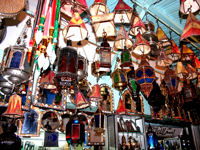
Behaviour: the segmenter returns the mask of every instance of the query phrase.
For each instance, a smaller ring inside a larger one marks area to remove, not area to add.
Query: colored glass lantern
[[[130,53],[126,48],[126,46],[123,51],[121,53],[121,63],[120,67],[123,69],[128,70],[131,68],[132,64],[131,56]]]
[[[175,72],[175,71],[169,68],[165,71],[165,73],[164,80],[168,89],[169,95],[175,96],[178,92],[178,85],[179,81],[178,77]]]
[[[132,25],[129,32],[130,35],[135,36],[139,33],[142,34],[145,32],[146,32],[146,28],[144,24],[138,14],[136,13],[133,17]]]
[[[189,48],[185,45],[183,45],[182,48],[182,61],[187,61],[191,62],[194,58],[194,52]]]
[[[161,54],[160,55],[156,61],[156,67],[159,69],[166,69],[164,68],[170,66],[173,62],[174,61],[167,57],[167,56],[163,48],[161,50]]]
[[[181,57],[181,53],[178,47],[174,41],[172,39],[171,41],[171,45],[167,47],[166,52],[167,56],[174,61],[176,61],[180,59]]]
[[[200,21],[191,13],[190,13],[187,18],[187,20],[182,34],[180,39],[181,41],[187,38],[194,36],[200,36]]]
[[[54,72],[50,70],[51,71],[46,72],[48,73],[43,73],[43,74],[40,80],[40,87],[44,89],[48,89],[52,90],[57,88],[55,84],[55,80],[54,82],[55,78],[55,76]]]
[[[99,40],[103,38],[106,32],[107,39],[108,38],[110,40],[115,40],[117,33],[116,27],[115,27],[113,19],[114,19],[114,13],[110,13],[106,14],[93,16],[91,16],[91,21],[93,29],[93,30],[95,34],[96,39]]]
[[[106,4],[106,1],[104,0],[95,0],[94,2],[89,9],[90,15],[92,16],[101,15],[109,13],[109,9]]]
[[[182,62],[177,62],[177,65],[175,69],[177,75],[180,79],[184,79],[188,76],[188,72],[185,68]]]
[[[73,42],[80,43],[82,41],[87,40],[88,36],[88,32],[85,25],[83,21],[78,13],[79,12],[74,12],[74,13],[70,21],[67,26],[63,29],[63,34],[65,41],[70,40]]]
[[[91,101],[101,101],[103,99],[100,93],[100,85],[99,84],[95,84],[92,88],[91,94],[89,94],[89,97]]]
[[[199,10],[200,8],[200,0],[181,0],[180,9],[179,9],[181,13],[185,14],[189,14],[190,12],[193,13]]]
[[[22,106],[22,99],[19,95],[15,94],[11,96],[10,96],[7,109],[2,115],[10,118],[19,118],[23,117],[24,114],[23,113],[22,108],[21,110]]]
[[[123,102],[121,98],[120,97],[118,104],[118,108],[117,106],[116,113],[119,114],[123,114],[127,113],[127,110],[126,110]]]
[[[125,26],[121,26],[119,30],[118,36],[116,38],[114,42],[114,50],[118,51],[122,51],[124,48],[125,46],[127,49],[131,49],[133,46],[133,40],[129,38],[129,37],[124,27]]]
[[[114,10],[115,14],[114,21],[115,24],[130,24],[132,15],[132,8],[126,4],[123,0],[119,0],[117,5],[116,6]]]
[[[103,42],[102,42],[99,50],[100,60],[100,64],[99,71],[110,72],[111,66],[111,48],[108,42],[107,43],[107,39],[105,35],[103,38]]]
[[[114,88],[120,91],[122,91],[127,87],[127,83],[128,81],[126,72],[122,69],[117,68],[111,75],[112,81],[113,84],[112,84]]]
[[[80,55],[78,55],[78,71],[77,72],[78,76],[78,80],[82,80],[84,78],[88,75],[88,67],[89,61],[84,57]]]
[[[188,73],[187,79],[191,79],[189,80],[197,78],[197,73],[196,69],[189,64],[187,64],[186,69]]]
[[[135,44],[133,49],[133,53],[134,53],[138,55],[145,55],[149,53],[150,53],[151,49],[148,41],[144,39],[140,33],[138,33],[135,39]]]
[[[158,38],[159,43],[160,43],[163,48],[167,47],[171,45],[171,42],[167,36],[164,32],[161,27],[158,27],[156,33],[156,34]]]
[[[27,48],[26,48],[22,46],[12,46],[10,47],[9,47],[4,50],[4,54],[3,59],[1,65],[2,63],[1,69],[2,67],[2,74],[5,79],[16,85],[17,84],[19,84],[28,80],[31,74],[31,67],[29,63],[28,62],[28,57],[27,52],[28,52]]]
[[[88,107],[89,105],[89,103],[81,92],[79,91],[76,96],[75,105],[76,105],[76,109],[83,109]]]
[[[69,46],[62,48],[59,52],[58,56],[57,67],[58,68],[56,74],[56,78],[59,79],[59,82],[61,85],[70,84],[73,79],[77,80],[78,61],[77,51],[73,48]]]
[[[153,87],[153,85],[152,84],[155,79],[155,75],[154,70],[149,64],[146,60],[146,59],[147,58],[143,57],[139,66],[135,73],[135,77],[136,81],[140,86],[141,90],[145,95],[148,98],[151,91],[152,91]]]

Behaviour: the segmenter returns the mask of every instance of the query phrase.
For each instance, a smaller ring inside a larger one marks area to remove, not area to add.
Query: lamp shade
[[[189,62],[193,61],[194,56],[194,52],[188,47],[185,45],[183,45],[182,48],[182,61],[189,61]]]
[[[174,61],[176,61],[180,59],[181,57],[181,53],[178,47],[174,41],[172,39],[171,41],[171,45],[166,48],[166,53],[168,57]]]
[[[125,114],[127,111],[125,108],[124,104],[121,98],[120,97],[118,104],[118,106],[116,112],[118,114]]]
[[[76,100],[75,105],[76,103],[76,109],[83,109],[88,107],[89,105],[88,101],[86,99],[83,94],[79,91],[76,96]]]
[[[182,62],[177,62],[176,71],[177,76],[181,79],[183,79],[187,77],[188,76],[188,72],[185,68]]]
[[[19,95],[15,94],[11,96],[10,96],[7,109],[2,115],[7,117],[14,118],[19,118],[23,117],[24,114],[23,113],[21,108],[22,106],[22,99]]]
[[[187,38],[194,36],[200,36],[200,21],[191,13],[190,13],[187,18],[187,20],[182,34],[180,39],[181,41]]]
[[[200,0],[181,0],[180,9],[179,9],[181,13],[185,14],[189,14],[190,12],[193,13],[199,10],[200,8]]]
[[[160,43],[163,48],[171,45],[171,43],[169,39],[160,26],[159,28],[158,26],[156,33],[156,34],[158,38],[159,43]]]
[[[90,15],[92,16],[101,15],[109,13],[109,9],[105,3],[105,0],[95,0],[94,2],[89,9]]]
[[[55,89],[58,87],[56,87],[54,79],[55,79],[55,75],[53,71],[49,70],[51,71],[47,71],[49,72],[43,74],[40,80],[40,87],[44,89],[52,89],[50,90]]]
[[[131,49],[133,46],[133,40],[129,38],[129,37],[124,27],[125,26],[121,26],[117,37],[116,38],[114,42],[114,50],[120,51],[124,49],[125,45],[127,49]]]
[[[89,97],[91,101],[101,101],[103,99],[100,93],[100,85],[99,84],[95,84],[92,88],[91,94],[89,94]]]

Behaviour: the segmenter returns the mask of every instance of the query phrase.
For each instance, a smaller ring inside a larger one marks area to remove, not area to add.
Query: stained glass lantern
[[[186,79],[187,75],[188,77],[188,72],[185,68],[182,62],[177,62],[177,65],[175,69],[177,76],[181,79]]]
[[[78,60],[77,51],[73,48],[70,46],[69,46],[62,48],[58,53],[57,70],[56,74],[56,78],[59,80],[59,84],[63,86],[63,85],[67,85],[70,86],[72,81],[75,80],[77,80],[78,62]]]
[[[154,70],[149,64],[146,60],[146,59],[147,58],[143,57],[140,64],[139,65],[139,66],[135,73],[135,77],[136,81],[140,86],[141,90],[145,95],[148,99],[150,93],[152,90],[153,86],[152,84],[155,79],[155,75]]]
[[[193,13],[199,10],[200,8],[200,0],[181,0],[180,8],[180,12],[184,14],[189,14],[190,12]]]
[[[89,9],[90,15],[92,16],[101,15],[109,13],[109,9],[106,4],[106,0],[95,0],[94,2]]]
[[[130,24],[132,15],[132,8],[126,4],[123,0],[119,0],[117,5],[116,6],[114,10],[115,14],[114,21],[115,24]]]
[[[183,32],[181,36],[181,40],[180,38],[181,41],[190,37],[199,36],[200,36],[200,21],[191,13],[190,13],[187,18],[187,19]]]
[[[52,90],[57,88],[55,82],[55,76],[54,72],[50,70],[51,71],[44,72],[40,80],[40,87],[44,89],[48,89]]]
[[[174,41],[172,39],[171,41],[171,45],[166,48],[166,53],[168,57],[174,61],[176,61],[180,59],[181,57],[181,53],[178,47]]]
[[[126,46],[123,51],[121,53],[121,63],[120,67],[123,69],[128,70],[131,68],[132,64],[131,56],[130,53],[126,48]]]
[[[139,33],[142,34],[145,32],[146,32],[146,28],[144,24],[141,19],[137,13],[136,11],[134,17],[133,15],[132,25],[129,32],[130,35],[135,36]]]
[[[159,43],[160,43],[163,48],[167,47],[171,45],[171,41],[170,40],[164,32],[161,27],[158,27],[156,33],[156,34],[158,38]]]
[[[75,105],[76,105],[76,109],[83,109],[88,107],[89,105],[89,103],[81,92],[79,91],[76,96]]]
[[[145,55],[149,53],[150,53],[151,49],[148,41],[144,39],[140,33],[138,33],[135,39],[135,44],[133,49],[133,53],[134,53],[138,55]]]
[[[110,72],[111,68],[111,48],[108,42],[107,43],[107,39],[105,35],[103,38],[103,42],[102,42],[99,50],[100,60],[100,66],[99,71]]]
[[[194,52],[189,48],[185,45],[183,45],[182,50],[182,61],[190,62],[193,61],[194,57]]]
[[[112,84],[114,88],[120,91],[123,91],[127,86],[128,81],[126,72],[123,70],[118,68],[111,74],[112,82],[114,84]]]
[[[164,80],[168,89],[169,95],[174,96],[178,93],[178,85],[179,81],[178,77],[175,72],[175,71],[169,68],[165,71],[165,73]]]
[[[29,63],[28,62],[28,57],[27,52],[28,52],[27,48],[26,48],[22,46],[12,46],[10,47],[9,47],[4,50],[4,54],[3,59],[1,64],[2,72],[3,77],[7,80],[16,85],[26,81],[30,79],[29,78],[31,74],[31,67]]]
[[[189,80],[197,78],[197,72],[195,68],[189,64],[187,64],[186,69],[188,73],[187,79],[189,79]]]
[[[114,42],[114,50],[118,51],[122,51],[126,45],[127,50],[128,49],[132,49],[133,45],[133,40],[129,38],[129,37],[124,27],[125,26],[121,26],[119,30],[118,36],[116,38]]]
[[[84,57],[80,55],[78,55],[78,71],[77,72],[78,76],[78,80],[82,80],[84,78],[88,75],[88,67],[89,61]]]

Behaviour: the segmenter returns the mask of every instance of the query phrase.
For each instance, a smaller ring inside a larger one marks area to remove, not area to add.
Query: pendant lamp
[[[193,13],[194,13],[200,9],[200,0],[181,0],[180,9],[179,9],[181,13],[185,14],[189,14],[190,12]]]
[[[172,39],[171,41],[171,45],[166,48],[166,53],[168,57],[174,61],[176,61],[180,59],[181,57],[181,53],[178,47],[174,41]]]
[[[101,15],[109,13],[109,9],[106,4],[106,0],[95,0],[93,4],[90,6],[89,11],[91,16]]]
[[[88,107],[89,105],[89,103],[81,92],[79,91],[76,96],[75,105],[76,105],[76,109],[83,109]]]
[[[160,43],[163,48],[167,47],[171,45],[171,41],[170,40],[164,32],[161,27],[158,27],[156,33],[156,34],[158,38],[159,43]]]
[[[91,93],[89,95],[90,100],[92,101],[96,101],[97,102],[102,100],[103,99],[100,93],[100,85],[99,84],[95,84],[92,88]]]
[[[183,45],[182,48],[182,61],[191,62],[193,61],[194,57],[194,53],[190,48],[185,45]]]

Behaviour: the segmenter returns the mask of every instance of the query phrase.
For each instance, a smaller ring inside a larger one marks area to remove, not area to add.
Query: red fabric
[[[57,0],[53,0],[52,9],[52,14],[51,23],[51,27],[54,27],[55,20],[56,10],[56,6]]]
[[[119,0],[118,4],[116,5],[115,10],[124,9],[133,9],[131,7],[126,4],[123,0]]]

